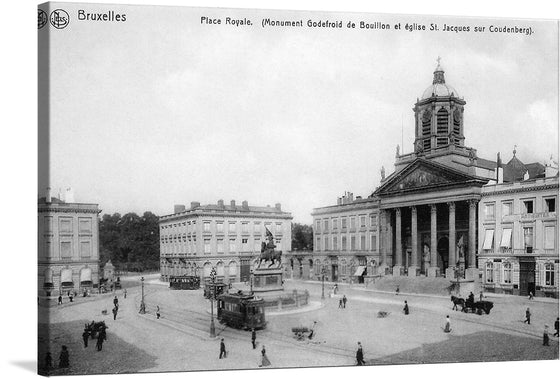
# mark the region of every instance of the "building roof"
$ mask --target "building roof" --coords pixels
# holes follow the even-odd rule
[[[65,202],[55,197],[51,197],[51,202],[49,203],[46,202],[46,197],[42,197],[38,199],[38,204],[65,204]]]
[[[438,64],[434,72],[434,77],[433,82],[423,93],[421,98],[422,100],[430,98],[435,96],[442,97],[447,97],[452,96],[458,98],[460,97],[457,91],[450,85],[445,82],[444,71],[440,64],[440,58],[438,58]]]

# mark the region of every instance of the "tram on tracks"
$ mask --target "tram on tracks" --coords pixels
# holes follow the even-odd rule
[[[170,289],[175,290],[195,290],[200,288],[200,278],[196,276],[170,276],[169,281],[170,285]]]
[[[222,323],[237,329],[243,329],[248,330],[253,329],[264,329],[266,326],[264,300],[257,298],[252,294],[246,294],[240,292],[229,294],[223,294],[217,297],[218,303],[217,307],[218,316],[218,320]]]

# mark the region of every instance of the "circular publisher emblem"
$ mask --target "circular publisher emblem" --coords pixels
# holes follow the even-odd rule
[[[51,25],[58,29],[62,29],[66,27],[69,23],[70,18],[67,12],[61,9],[57,9],[53,11],[52,11],[50,15],[50,21]]]
[[[40,29],[46,25],[47,21],[47,16],[46,12],[40,9],[38,9],[38,29]]]

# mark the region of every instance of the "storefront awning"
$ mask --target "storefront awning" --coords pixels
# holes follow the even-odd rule
[[[500,247],[509,248],[511,248],[511,241],[512,229],[508,228],[507,229],[503,229],[502,239],[501,240]]]
[[[364,266],[358,266],[355,273],[354,272],[354,276],[361,276],[363,274],[366,267]]]
[[[85,268],[81,270],[80,275],[80,282],[92,282],[92,272],[91,268]]]
[[[485,237],[483,247],[484,250],[488,250],[492,249],[493,242],[494,230],[486,230],[485,233]]]

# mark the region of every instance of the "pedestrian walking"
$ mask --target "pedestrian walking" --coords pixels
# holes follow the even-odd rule
[[[115,296],[113,300],[114,306],[117,307],[118,307],[118,299],[116,295]]]
[[[356,353],[356,357],[357,363],[358,366],[365,365],[364,357],[363,353],[363,349],[361,343],[362,342],[358,342],[358,348]]]
[[[334,287],[334,294],[336,295],[338,292],[338,286],[335,282]]]
[[[479,297],[479,301],[483,301],[483,291],[480,291]]]
[[[528,307],[526,310],[525,315],[526,313],[526,320],[525,318],[524,323],[530,324],[530,320],[531,316],[530,308]]]
[[[227,354],[225,345],[224,340],[224,338],[222,338],[220,344],[220,350],[219,359],[226,358],[227,358]]]
[[[554,324],[555,331],[554,336],[557,337],[559,336],[559,319],[558,316]]]
[[[266,350],[264,344],[263,347],[261,351],[261,363],[259,367],[263,367],[270,366],[271,364],[266,354]]]
[[[548,325],[545,325],[544,331],[543,334],[543,346],[549,346],[549,336]]]
[[[45,356],[45,369],[48,370],[52,369],[52,357],[50,352],[47,352]]]
[[[74,296],[72,292],[70,292],[68,293],[69,301],[72,302],[73,302],[73,296]]]
[[[256,332],[254,328],[252,328],[251,337],[251,338],[253,349],[256,349]]]
[[[59,295],[58,300],[58,305],[59,305],[63,304],[63,300],[62,295]]]
[[[347,299],[345,294],[344,296],[343,294],[342,302],[343,300],[343,308],[346,308]]]
[[[341,297],[339,300],[339,304],[338,308],[343,308],[343,300]]]
[[[399,295],[400,291],[400,288],[397,284],[396,291],[396,295]]]
[[[444,332],[447,333],[451,332],[451,329],[450,318],[448,314],[446,317],[446,320],[444,328]]]
[[[59,357],[59,368],[68,368],[69,366],[69,352],[67,348],[68,347],[64,345],[61,347],[61,351]]]
[[[409,307],[407,302],[406,299],[404,303],[405,303],[403,310],[405,315],[409,315]]]
[[[126,287],[123,291],[124,297],[125,300],[127,296],[127,292]]]
[[[84,348],[86,348],[88,347],[88,343],[89,337],[90,336],[89,332],[87,328],[84,328],[84,332],[82,333],[82,337],[84,345]]]
[[[113,317],[114,315],[114,320],[116,320],[117,315],[118,311],[118,307],[116,306],[112,309]]]
[[[530,290],[528,297],[529,300],[533,300],[534,296],[533,292],[531,291]]]
[[[157,305],[156,314],[157,319],[160,319],[160,309],[159,305]]]

